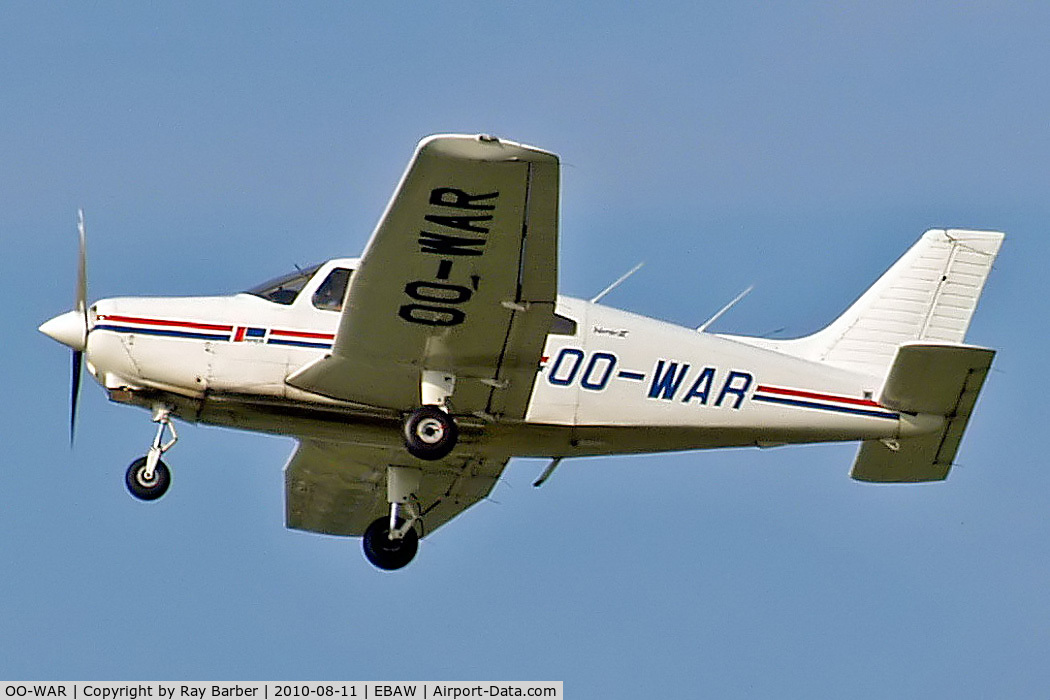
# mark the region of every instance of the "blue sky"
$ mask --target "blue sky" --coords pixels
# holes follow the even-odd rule
[[[503,4],[181,3],[172,6],[14,2],[0,12],[0,242],[5,323],[0,382],[0,679],[562,679],[571,698],[678,694],[730,697],[1033,697],[1050,693],[1050,480],[1043,449],[1047,278],[1050,169],[1049,9],[1034,3],[795,3]],[[94,383],[84,383],[77,446],[67,447],[69,353],[34,328],[73,303],[75,208],[88,212],[90,297],[230,293],[301,264],[360,252],[419,137],[448,131],[492,133],[556,151],[563,157],[561,291],[590,297],[640,259],[649,264],[605,301],[677,323],[697,325],[750,283],[757,289],[712,330],[789,336],[811,332],[834,317],[930,226],[996,228],[1008,235],[967,340],[1000,349],[950,479],[942,484],[882,488],[849,480],[853,444],[567,461],[544,488],[530,488],[543,462],[516,459],[492,497],[424,542],[416,562],[395,576],[374,571],[357,543],[284,530],[282,469],[291,440],[187,425],[168,461],[176,471],[171,492],[156,504],[137,503],[123,490],[123,471],[148,445],[153,430],[146,414],[109,403]]]

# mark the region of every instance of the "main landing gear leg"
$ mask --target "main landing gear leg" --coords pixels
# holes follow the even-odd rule
[[[419,469],[390,466],[387,475],[387,488],[390,513],[373,521],[364,534],[363,548],[366,558],[376,567],[385,570],[395,570],[406,566],[414,557],[418,548],[418,533],[415,526],[419,513],[415,503],[415,494],[419,489],[422,473]],[[402,511],[407,516],[402,518]]]
[[[178,440],[177,432],[170,418],[171,408],[161,403],[153,406],[152,420],[158,424],[158,430],[147,455],[136,459],[129,467],[126,473],[125,483],[131,494],[140,500],[151,501],[160,498],[167,491],[171,481],[170,470],[160,458],[162,454],[169,450]],[[168,442],[164,443],[164,432],[169,429],[172,437]]]
[[[402,426],[407,450],[417,458],[430,461],[442,459],[450,453],[458,439],[458,427],[449,412],[448,399],[452,395],[455,384],[455,376],[448,373],[429,370],[423,370],[421,380],[421,396],[423,405],[407,416]]]

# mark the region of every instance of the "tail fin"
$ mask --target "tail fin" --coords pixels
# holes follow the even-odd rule
[[[826,328],[810,336],[791,340],[774,340],[736,336],[725,336],[745,343],[863,373],[880,380],[879,404],[902,411],[902,423],[925,424],[930,420],[936,428],[930,432],[892,440],[862,442],[850,476],[861,481],[892,482],[936,481],[946,478],[995,352],[962,344],[989,272],[1005,237],[1001,232],[952,229],[936,229],[927,231],[872,287]]]
[[[951,229],[928,230],[889,270],[834,322],[814,335],[780,344],[779,350],[879,377],[885,376],[902,344],[915,341],[962,343],[987,277],[1004,237],[1000,232]]]
[[[909,343],[899,348],[879,397],[879,404],[908,413],[943,416],[944,420],[939,431],[888,442],[871,440],[861,443],[850,476],[856,480],[878,482],[914,482],[943,480],[947,476],[995,352],[989,349],[948,344]]]

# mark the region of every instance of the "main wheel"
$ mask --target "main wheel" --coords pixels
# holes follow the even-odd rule
[[[426,460],[438,460],[448,455],[454,447],[458,438],[458,430],[455,422],[451,416],[436,406],[428,405],[419,408],[409,415],[403,426],[406,447],[413,456]]]
[[[130,464],[127,470],[125,480],[127,488],[132,495],[140,500],[149,501],[156,500],[165,494],[171,483],[171,472],[163,461],[158,460],[151,479],[145,478],[147,457],[140,457]]]
[[[394,540],[389,537],[389,517],[381,517],[376,520],[366,529],[363,540],[363,548],[366,558],[376,567],[385,570],[397,570],[407,565],[414,557],[418,548],[418,534],[414,527],[409,529],[400,540]],[[398,526],[403,525],[403,520],[398,519]]]

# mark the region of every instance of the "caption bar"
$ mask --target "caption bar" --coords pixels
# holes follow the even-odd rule
[[[563,700],[563,682],[358,682],[150,682],[129,683],[123,682],[1,683],[0,700],[139,700],[215,700],[224,699],[247,700],[340,700],[344,699],[367,700],[383,699],[456,700],[467,698],[543,698],[551,700]]]

